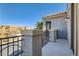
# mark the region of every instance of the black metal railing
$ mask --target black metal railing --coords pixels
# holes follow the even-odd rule
[[[24,43],[21,43],[25,40],[21,39],[23,38],[21,37],[26,35],[21,35],[17,36],[14,36],[10,37],[0,38],[0,55],[3,56],[17,56],[21,55],[22,57],[23,53],[23,47]],[[45,31],[44,33],[36,35],[34,35],[35,39],[41,38],[42,47],[44,47],[49,41],[49,33],[48,35]]]
[[[15,56],[22,55],[23,51],[22,50],[22,43],[23,39],[21,37],[25,35],[20,35],[18,36],[14,36],[10,37],[0,38],[0,55],[2,56],[6,55],[7,56]]]
[[[47,36],[47,33],[45,32],[43,34],[41,34],[41,39],[42,39],[42,47],[45,46],[49,42],[49,36]],[[48,35],[49,35],[49,34]]]

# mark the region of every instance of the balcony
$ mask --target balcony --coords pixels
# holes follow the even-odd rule
[[[3,56],[62,56],[60,55],[65,56],[72,56],[73,54],[72,50],[69,48],[67,40],[59,39],[53,42],[52,42],[48,39],[51,37],[47,37],[46,33],[42,31],[36,30],[29,30],[27,31],[21,31],[21,35],[15,36],[10,37],[0,38],[0,55]]]
[[[73,56],[73,53],[69,46],[68,41],[64,39],[60,39],[56,40],[56,42],[48,42],[42,49],[42,55],[45,56]]]

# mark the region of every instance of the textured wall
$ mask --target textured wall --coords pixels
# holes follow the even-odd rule
[[[53,22],[51,24],[52,28],[50,29],[57,29],[58,31],[58,39],[67,39],[67,24],[64,18],[65,17],[61,18],[54,19],[50,22]]]

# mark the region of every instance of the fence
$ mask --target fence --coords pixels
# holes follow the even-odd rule
[[[26,56],[30,55],[29,56],[31,55],[36,55],[34,56],[39,55],[43,55],[41,54],[42,50],[41,52],[42,48],[43,47],[48,43],[49,39],[50,38],[46,36],[46,33],[41,32],[40,34],[40,31],[25,31],[20,34],[24,34],[23,35],[15,36],[10,37],[0,38],[0,55],[3,56],[23,56],[21,55]]]
[[[22,52],[22,47],[21,42],[24,40],[20,38],[24,35],[19,35],[21,36],[14,36],[10,37],[0,38],[0,55],[3,56],[3,55],[8,56],[15,56],[22,55],[23,51]]]
[[[49,41],[49,35],[48,37],[46,33],[42,33],[44,34],[41,34],[42,43],[42,47],[44,47]]]

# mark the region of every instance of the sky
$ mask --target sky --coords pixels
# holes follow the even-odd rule
[[[48,14],[53,14],[66,11],[67,7],[67,4],[65,3],[20,3],[14,4],[16,3],[11,3],[7,4],[9,3],[3,4],[0,3],[0,25],[12,25],[25,26],[32,26],[30,27],[34,28],[36,23],[38,22],[36,21],[42,21],[42,17],[45,16],[50,15]]]

